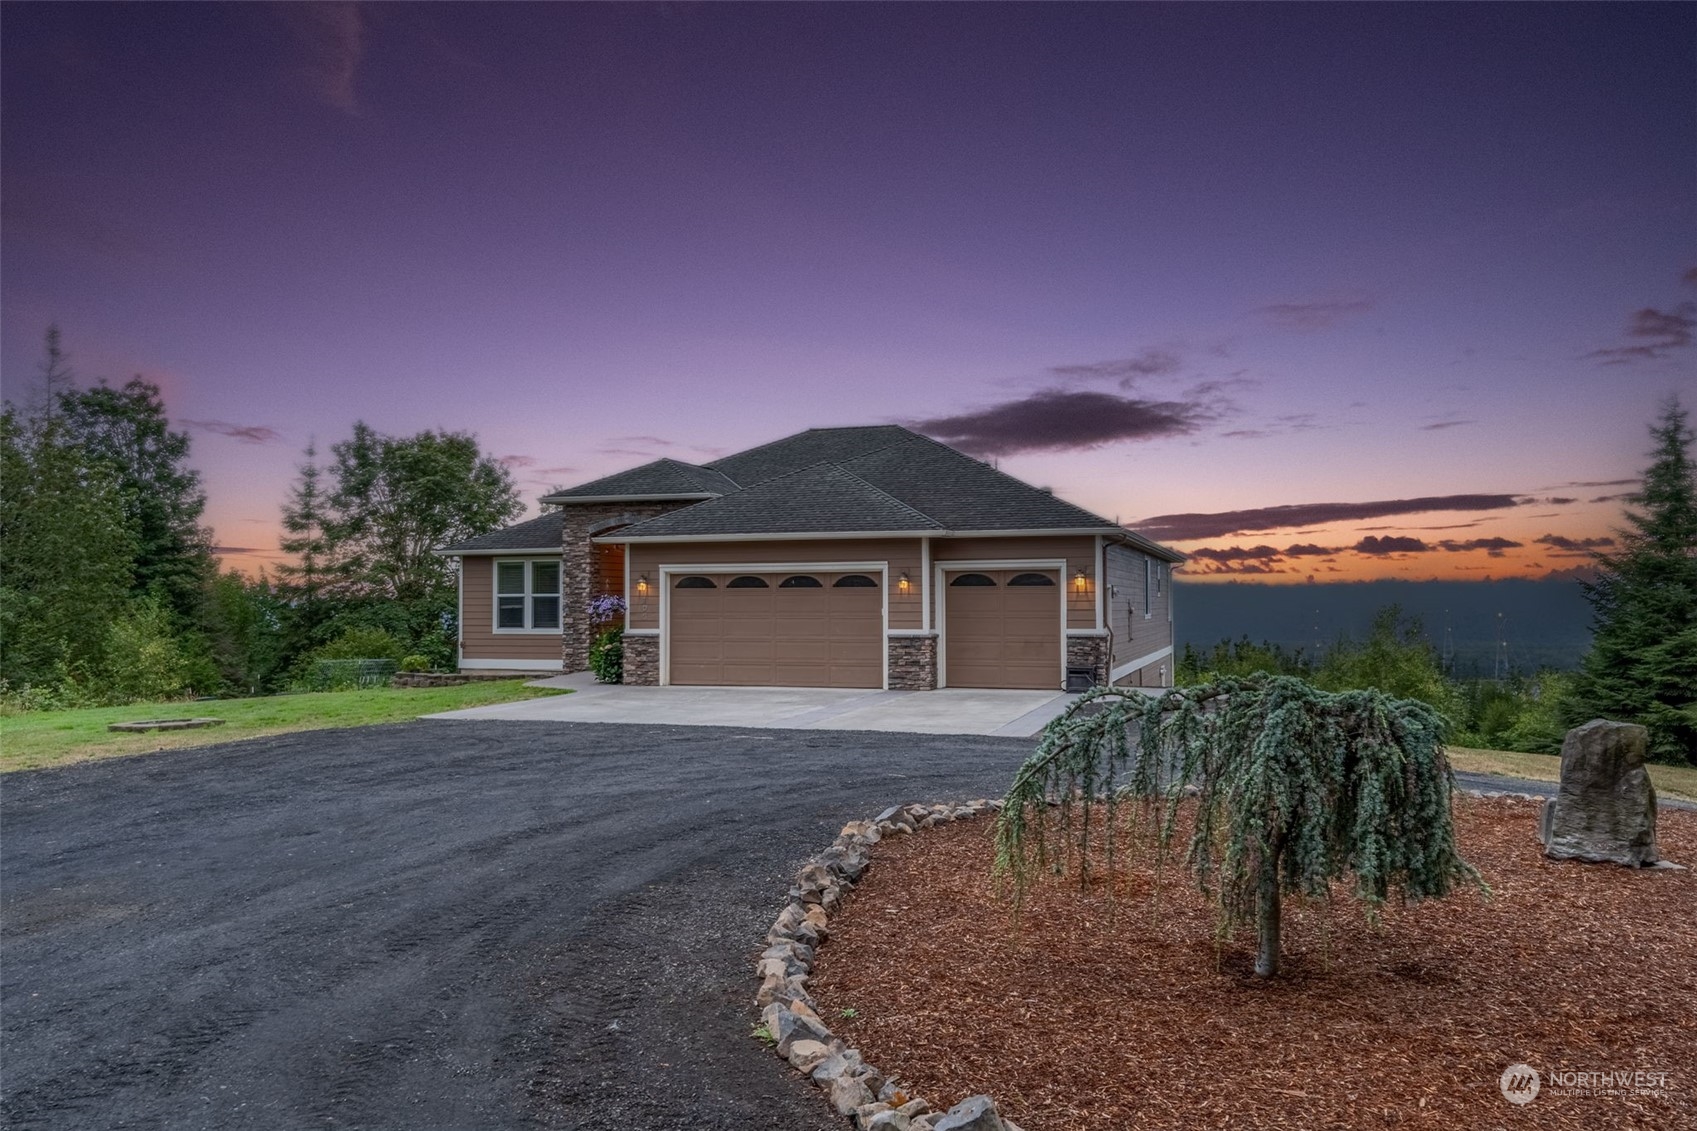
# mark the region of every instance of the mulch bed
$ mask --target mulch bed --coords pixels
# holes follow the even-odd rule
[[[1493,888],[1490,898],[1467,890],[1444,901],[1387,907],[1375,928],[1343,890],[1334,901],[1285,901],[1284,972],[1270,983],[1252,977],[1253,940],[1246,936],[1216,943],[1213,910],[1175,867],[1165,870],[1156,904],[1150,868],[1121,869],[1112,884],[1098,872],[1085,892],[1075,879],[1046,879],[1031,891],[1017,924],[990,877],[992,821],[967,821],[884,840],[821,948],[811,987],[833,1031],[937,1107],[985,1091],[1027,1131],[1146,1128],[1697,1128],[1697,872],[1646,871],[1545,860],[1536,839],[1536,802],[1457,798],[1460,849]],[[1563,1095],[1551,1084],[1550,1070],[1668,1072],[1661,1095]],[[1697,865],[1697,813],[1664,810],[1658,820],[1663,856]],[[1509,1104],[1498,1089],[1501,1072],[1519,1061],[1543,1072],[1543,1092],[1524,1108]]]

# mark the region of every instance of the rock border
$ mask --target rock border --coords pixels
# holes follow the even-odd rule
[[[893,805],[872,819],[848,822],[831,846],[811,859],[797,874],[786,905],[769,930],[755,970],[762,981],[756,998],[764,1028],[776,1052],[827,1094],[835,1111],[862,1131],[1022,1131],[1017,1125],[999,1114],[989,1095],[972,1096],[944,1112],[933,1111],[929,1103],[863,1060],[860,1052],[830,1032],[806,987],[818,948],[829,935],[828,918],[868,867],[872,846],[885,836],[908,834],[939,824],[999,812],[1004,802],[981,799],[959,804]]]
[[[831,846],[808,861],[797,873],[785,906],[769,930],[755,969],[761,983],[756,998],[764,1032],[778,1054],[826,1093],[835,1111],[862,1131],[1022,1131],[1015,1123],[1000,1114],[989,1095],[972,1096],[944,1112],[933,1111],[931,1105],[864,1060],[860,1052],[832,1033],[820,1015],[807,986],[818,947],[829,937],[829,918],[871,863],[871,848],[885,836],[910,834],[939,824],[1000,812],[1004,801],[980,799],[959,804],[910,804],[890,806],[873,819],[848,822]],[[1502,790],[1463,788],[1455,792],[1470,797],[1548,803],[1545,795]]]

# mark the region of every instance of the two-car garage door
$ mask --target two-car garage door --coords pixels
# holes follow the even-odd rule
[[[883,683],[883,595],[879,575],[864,573],[788,573],[672,575],[669,579],[669,663],[671,684],[702,685],[879,688]]]
[[[668,574],[668,681],[674,685],[875,688],[883,686],[885,635],[881,575],[873,572],[793,572]],[[962,688],[1058,688],[1061,683],[1062,600],[1057,569],[951,570],[945,574],[943,642],[946,686]]]

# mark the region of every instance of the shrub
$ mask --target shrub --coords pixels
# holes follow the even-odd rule
[[[432,666],[428,657],[414,653],[405,657],[400,662],[398,671],[405,673],[418,673],[431,671]]]
[[[622,683],[623,649],[622,642],[623,628],[612,628],[600,633],[592,644],[589,655],[589,666],[598,682],[613,684]]]
[[[346,660],[375,659],[390,660],[398,664],[407,652],[401,642],[380,628],[359,626],[348,629],[335,639],[317,650],[314,655],[316,660]]]
[[[134,603],[111,627],[106,650],[107,688],[112,698],[121,702],[154,701],[180,697],[187,690],[190,677],[190,660],[172,630],[171,614],[157,598],[150,597]]]

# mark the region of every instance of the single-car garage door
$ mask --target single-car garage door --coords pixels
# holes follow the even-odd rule
[[[883,683],[883,596],[877,575],[861,573],[788,573],[671,575],[668,642],[670,683],[681,685],[781,686],[879,688]]]
[[[1063,682],[1061,666],[1061,597],[1056,570],[984,570],[946,574],[945,676],[948,687],[1059,689]]]

